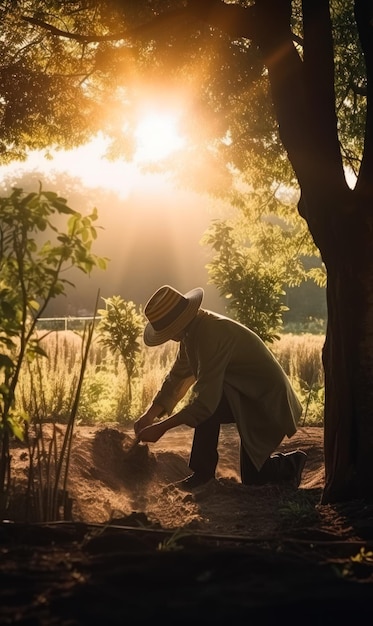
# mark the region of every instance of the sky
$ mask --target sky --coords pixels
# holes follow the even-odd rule
[[[133,162],[129,163],[121,161],[111,162],[104,158],[106,143],[103,137],[98,136],[88,144],[72,151],[61,150],[53,152],[53,160],[47,159],[42,152],[32,152],[25,163],[16,162],[0,168],[0,182],[9,177],[15,185],[24,173],[35,174],[35,191],[38,187],[38,180],[41,171],[50,177],[55,173],[65,173],[81,180],[83,194],[85,189],[108,191],[110,200],[97,201],[99,218],[98,223],[103,226],[95,243],[94,253],[110,258],[107,271],[94,270],[90,278],[80,273],[68,277],[77,287],[68,291],[68,298],[59,298],[48,308],[47,315],[89,315],[94,307],[99,288],[101,298],[119,295],[138,304],[144,304],[154,291],[164,284],[170,284],[183,293],[199,285],[205,289],[204,307],[224,312],[224,303],[214,286],[208,284],[208,274],[206,268],[211,252],[200,244],[200,239],[213,219],[222,216],[222,207],[208,197],[176,187],[166,175],[143,173],[140,167],[145,163],[150,163],[181,148],[183,140],[177,133],[174,119],[169,116],[163,119],[161,115],[148,115],[137,128],[137,149]],[[58,189],[59,194],[64,195],[64,189]],[[71,204],[72,208],[81,209]]]

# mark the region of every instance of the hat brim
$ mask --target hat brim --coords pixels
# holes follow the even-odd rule
[[[150,323],[148,322],[144,330],[143,337],[145,345],[150,346],[150,347],[160,345],[172,339],[176,336],[189,324],[196,315],[201,304],[204,294],[204,290],[201,288],[196,288],[183,295],[188,300],[188,304],[184,311],[176,318],[174,322],[164,329],[160,331],[156,331]]]

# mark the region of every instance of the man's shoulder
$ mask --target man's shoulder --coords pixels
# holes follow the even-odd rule
[[[198,336],[215,334],[224,335],[228,334],[241,325],[230,318],[210,310],[201,310],[196,320],[196,323],[194,327],[194,331]]]

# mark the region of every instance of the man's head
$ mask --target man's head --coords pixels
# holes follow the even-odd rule
[[[191,321],[193,320],[197,313],[203,298],[204,292],[202,288],[197,288],[190,291],[183,295],[175,289],[166,284],[156,291],[146,304],[144,311],[148,321],[144,331],[144,341],[146,345],[151,346],[159,345],[171,339],[179,339],[182,332]]]

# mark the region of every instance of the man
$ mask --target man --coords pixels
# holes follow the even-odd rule
[[[298,488],[307,455],[299,450],[286,454],[272,454],[285,436],[290,437],[295,434],[302,409],[288,378],[273,354],[253,331],[232,319],[201,308],[204,291],[199,287],[184,295],[167,285],[157,290],[146,305],[144,311],[148,321],[144,331],[144,341],[147,346],[156,346],[172,339],[180,344],[175,362],[149,408],[135,423],[134,429],[139,441],[155,442],[170,429],[185,424],[195,429],[189,464],[193,474],[177,485],[183,489],[192,490],[214,478],[218,459],[218,443],[220,424],[235,422],[240,436],[240,459],[241,479],[244,484],[291,483]],[[178,411],[173,412],[176,406],[193,384],[193,390],[188,403]],[[156,418],[162,418],[170,416],[153,423]]]

